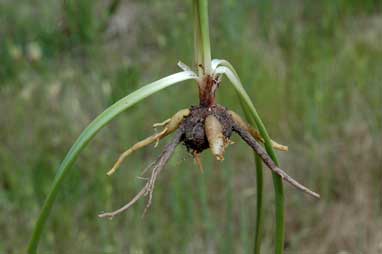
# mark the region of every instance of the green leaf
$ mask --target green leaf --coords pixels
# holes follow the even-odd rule
[[[68,173],[80,153],[92,139],[96,134],[100,130],[119,114],[130,107],[136,104],[147,97],[179,82],[191,79],[197,79],[197,76],[193,72],[187,71],[183,71],[166,77],[151,83],[141,88],[121,99],[112,105],[103,112],[87,126],[72,146],[59,167],[50,191],[45,201],[35,226],[31,240],[28,246],[28,254],[35,254],[37,249],[39,240],[41,236],[44,226],[56,197],[61,184],[64,178]]]

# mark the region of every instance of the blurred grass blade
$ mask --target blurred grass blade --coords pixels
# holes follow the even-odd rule
[[[64,178],[80,153],[98,131],[123,111],[139,102],[145,98],[161,90],[185,80],[193,79],[197,79],[196,75],[192,72],[188,71],[183,71],[166,77],[151,83],[141,88],[121,99],[109,107],[88,125],[75,142],[69,151],[59,167],[50,191],[45,201],[35,226],[31,240],[28,247],[28,254],[35,254],[37,249],[38,243],[41,236],[44,225],[47,219],[61,184]]]
[[[276,165],[279,166],[279,162],[274,151],[272,147],[270,138],[268,133],[250,98],[243,86],[239,78],[231,64],[226,61],[222,62],[222,66],[216,68],[215,72],[225,74],[231,82],[235,88],[239,95],[241,101],[244,106],[248,110],[250,115],[254,120],[261,135],[264,139],[265,143],[265,148],[267,152]],[[275,195],[275,214],[276,218],[275,253],[278,254],[283,254],[284,240],[285,225],[284,222],[284,193],[282,180],[280,176],[275,173],[272,173]],[[230,65],[224,64],[225,62]]]

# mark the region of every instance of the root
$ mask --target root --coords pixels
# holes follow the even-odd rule
[[[241,137],[248,145],[252,147],[254,151],[258,154],[269,169],[279,175],[284,180],[291,184],[291,185],[312,196],[316,198],[320,198],[320,195],[310,190],[306,187],[299,183],[291,177],[288,174],[278,167],[276,165],[261,146],[260,146],[249,132],[237,124],[235,124],[234,127],[234,131],[238,133]]]
[[[260,133],[249,124],[242,119],[238,114],[233,111],[229,110],[228,112],[231,116],[234,122],[241,128],[245,130],[251,134],[258,142],[264,143],[264,139],[261,137]],[[271,140],[272,147],[278,150],[283,151],[288,151],[288,146],[287,146],[280,144],[275,141]]]
[[[165,128],[159,133],[151,136],[145,139],[140,141],[134,145],[129,149],[122,153],[111,169],[106,174],[110,176],[119,168],[122,163],[129,155],[138,150],[156,141],[155,147],[157,147],[159,141],[168,135],[176,130],[182,122],[184,117],[190,114],[190,109],[182,109],[176,113],[170,118],[160,123],[157,123],[152,126],[155,128],[161,126],[165,126]]]
[[[190,109],[186,108],[188,109],[183,109],[177,112],[171,117],[169,121],[167,120],[164,122],[168,121],[168,122],[165,127],[168,129],[168,133],[170,133],[176,130],[183,121],[184,118],[190,114]]]
[[[137,143],[120,155],[120,156],[113,166],[107,173],[109,176],[113,174],[119,168],[122,163],[129,155],[138,150],[154,142],[157,142],[164,137],[167,133],[167,128],[165,128],[162,132],[155,134]]]
[[[154,129],[155,128],[164,126],[168,124],[171,120],[171,118],[169,118],[160,123],[157,123],[153,124]]]
[[[144,213],[145,214],[147,210],[150,206],[152,201],[153,192],[155,185],[156,180],[158,176],[175,150],[176,146],[180,143],[184,131],[178,130],[173,138],[169,144],[167,144],[162,153],[156,161],[153,167],[152,173],[150,178],[145,185],[137,195],[128,203],[126,205],[115,211],[99,214],[98,217],[103,218],[108,218],[112,219],[114,216],[119,214],[127,210],[134,204],[143,196],[148,196],[148,201]]]
[[[224,154],[225,148],[227,143],[223,134],[223,128],[221,124],[217,118],[213,115],[208,115],[205,121],[205,133],[212,153],[216,158],[218,160],[224,160]]]
[[[202,174],[204,172],[204,168],[201,161],[200,156],[200,154],[198,152],[194,151],[193,154],[195,162],[199,169]]]

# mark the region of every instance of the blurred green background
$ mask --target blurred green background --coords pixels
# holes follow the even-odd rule
[[[233,63],[274,139],[289,146],[289,152],[279,154],[283,168],[297,179],[321,194],[321,201],[315,201],[286,184],[286,253],[382,253],[382,0],[324,0],[318,1],[282,0],[210,0],[212,54],[216,58],[225,58]],[[171,0],[119,1],[66,0],[58,1],[0,0],[0,253],[23,253],[42,204],[51,184],[57,167],[71,145],[84,127],[107,106],[148,82],[177,71],[176,62],[180,60],[192,65],[193,47],[191,1]],[[201,175],[190,155],[180,146],[157,182],[152,206],[146,216],[142,218],[145,202],[141,201],[126,213],[111,220],[98,219],[97,214],[102,211],[118,208],[132,198],[144,183],[136,177],[157,157],[166,141],[162,141],[158,148],[148,147],[132,155],[118,173],[108,178],[105,173],[124,149],[153,132],[151,125],[167,118],[178,110],[198,103],[196,84],[191,83],[185,86],[168,89],[129,110],[101,132],[80,157],[60,192],[42,238],[40,250],[44,253],[251,253],[255,216],[255,173],[252,152],[237,137],[235,145],[230,146],[222,163],[215,162],[207,151],[202,156],[205,172]],[[263,253],[273,253],[274,198],[270,173],[265,169],[266,184]],[[224,82],[218,96],[219,103],[241,113],[236,95],[228,82]]]

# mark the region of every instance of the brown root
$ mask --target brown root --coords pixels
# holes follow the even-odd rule
[[[200,156],[200,154],[198,152],[194,151],[193,154],[195,162],[199,169],[202,174],[204,172],[204,168],[201,161]]]
[[[247,131],[259,142],[264,143],[264,139],[261,137],[260,133],[249,124],[242,119],[236,112],[229,110],[228,112],[231,116],[233,121],[239,126],[243,129]],[[278,143],[275,141],[271,140],[272,147],[278,150],[283,151],[288,151],[288,146],[283,145]]]
[[[143,196],[148,196],[148,201],[145,210],[144,214],[151,204],[154,189],[156,180],[158,176],[174,152],[176,147],[181,141],[181,139],[184,133],[180,130],[178,130],[173,138],[170,143],[166,145],[163,152],[158,158],[154,164],[150,179],[148,181],[138,194],[128,203],[124,206],[119,209],[112,212],[103,213],[98,215],[98,217],[103,218],[112,218],[117,215],[127,210],[134,204]]]
[[[288,174],[278,167],[268,155],[264,149],[259,145],[250,133],[246,130],[242,128],[237,124],[235,124],[233,128],[234,128],[235,133],[236,131],[246,143],[253,148],[253,149],[260,157],[270,170],[281,176],[281,178],[289,183],[293,186],[302,191],[316,198],[320,198],[320,195],[310,190],[306,187],[299,183],[291,177]]]

